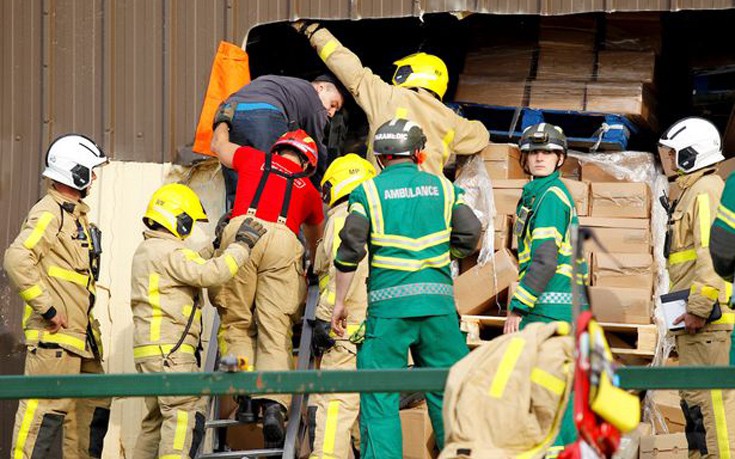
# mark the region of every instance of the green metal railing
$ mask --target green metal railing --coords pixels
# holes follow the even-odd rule
[[[412,369],[405,370],[313,371],[213,373],[73,375],[63,376],[0,376],[0,399],[39,398],[67,398],[121,397],[241,394],[356,392],[393,392],[442,391],[448,374],[448,369]],[[618,370],[621,388],[637,390],[656,389],[735,389],[735,367],[626,367]]]

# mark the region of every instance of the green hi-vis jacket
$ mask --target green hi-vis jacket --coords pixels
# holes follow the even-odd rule
[[[571,195],[556,171],[547,177],[537,178],[525,185],[517,209],[518,222],[514,227],[514,236],[518,238],[518,249],[520,281],[511,300],[510,309],[527,316],[530,321],[541,321],[556,320],[571,321],[572,303],[571,287],[573,250],[570,239],[570,225],[578,220],[574,202]],[[587,267],[585,262],[581,262],[579,272],[583,279],[587,279]]]
[[[365,243],[368,243],[370,270],[368,288],[368,316],[394,318],[455,314],[453,283],[450,272],[450,252],[457,257],[467,256],[476,245],[480,232],[480,224],[471,209],[462,203],[463,190],[443,177],[419,171],[415,163],[397,163],[389,166],[378,176],[363,183],[351,193],[349,203],[350,213],[340,234],[341,242],[335,258],[335,267],[341,271],[353,271],[365,254]]]
[[[735,171],[728,178],[721,196],[720,202],[712,228],[711,235],[710,252],[715,270],[722,277],[729,282],[733,282],[733,278],[735,273]]]

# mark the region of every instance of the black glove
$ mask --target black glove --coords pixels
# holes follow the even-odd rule
[[[214,245],[215,250],[219,248],[221,244],[222,234],[225,228],[229,222],[231,218],[231,211],[228,211],[222,215],[218,221],[215,230],[215,238],[213,242],[213,247]]]
[[[237,242],[246,244],[251,250],[258,241],[268,230],[260,223],[252,218],[248,217],[243,222],[237,232],[235,240]]]
[[[319,278],[317,274],[313,272],[313,265],[309,265],[309,266],[306,273],[307,285],[311,286],[314,285],[318,285],[319,283]]]
[[[292,27],[301,34],[305,35],[309,40],[313,34],[322,27],[320,23],[315,21],[307,20],[300,20],[292,23]]]
[[[235,109],[231,104],[226,102],[222,102],[219,106],[215,115],[213,123],[213,130],[215,130],[220,123],[226,123],[229,129],[233,128],[232,127],[232,121],[234,117]]]
[[[316,319],[313,325],[312,346],[312,350],[315,355],[320,356],[335,345],[335,340],[330,335],[331,327],[330,323],[320,319]]]

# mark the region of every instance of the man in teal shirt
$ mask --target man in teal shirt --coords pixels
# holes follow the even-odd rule
[[[732,292],[732,284],[735,273],[735,171],[728,176],[721,198],[716,217],[711,230],[710,253],[715,271],[727,282],[730,289],[730,301],[733,305]],[[735,339],[731,340],[730,364],[735,366]]]
[[[418,167],[426,139],[418,124],[404,119],[394,119],[382,125],[375,133],[373,149],[384,170],[380,175],[362,184],[350,194],[348,217],[340,234],[341,242],[335,258],[336,275],[336,298],[331,327],[340,336],[344,335],[346,313],[344,299],[358,263],[369,250],[370,264],[366,337],[357,357],[357,369],[406,368],[409,350],[418,367],[448,368],[467,354],[468,350],[458,325],[450,267],[450,255],[460,259],[473,251],[479,239],[481,224],[470,208],[463,203],[463,191],[443,177],[420,171]],[[363,459],[403,457],[398,393],[363,393],[361,397],[361,446]],[[428,393],[426,397],[438,447],[443,448],[442,393]]]

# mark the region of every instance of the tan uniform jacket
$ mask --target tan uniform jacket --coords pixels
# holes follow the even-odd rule
[[[726,284],[714,271],[709,251],[710,229],[714,220],[724,184],[722,179],[712,172],[715,168],[710,168],[677,178],[676,183],[682,191],[672,217],[673,223],[670,252],[667,263],[671,284],[670,291],[690,290],[687,312],[702,318],[708,318],[715,303],[719,300],[723,313],[722,318],[705,326],[703,330],[732,330],[735,316],[727,305],[728,296]]]
[[[186,247],[183,241],[168,233],[148,230],[144,232],[144,240],[137,249],[133,257],[131,283],[131,302],[134,324],[134,358],[138,360],[155,356],[167,355],[183,334],[193,308],[194,319],[179,351],[193,354],[198,345],[201,332],[201,303],[196,300],[200,293],[200,289],[221,284],[231,279],[248,258],[249,250],[241,244],[231,244],[220,257],[205,260],[200,254]]]
[[[92,358],[93,354],[86,337],[92,307],[94,303],[95,283],[90,271],[90,248],[89,225],[87,218],[88,206],[82,202],[72,202],[53,188],[49,188],[48,193],[32,207],[16,239],[5,252],[4,267],[25,302],[22,324],[27,345],[31,345],[39,342],[54,343],[71,352],[85,358]],[[53,334],[46,331],[50,323],[42,317],[52,306],[67,319],[67,327]],[[97,327],[96,321],[92,320],[95,331]]]
[[[442,173],[442,169],[451,154],[464,155],[477,153],[489,144],[489,133],[480,121],[470,121],[456,114],[428,91],[420,89],[416,91],[387,83],[369,69],[364,67],[357,56],[344,46],[326,29],[320,29],[313,34],[310,41],[326,65],[346,87],[366,114],[370,128],[369,137],[368,160],[376,164],[372,150],[372,142],[376,129],[384,123],[395,117],[411,120],[419,124],[427,137],[426,151],[427,157],[421,169],[438,175]]]
[[[320,283],[320,299],[316,314],[317,318],[329,322],[331,318],[334,307],[336,292],[336,269],[333,262],[337,249],[341,242],[339,235],[348,214],[348,202],[346,201],[329,210],[324,236],[317,247],[315,261],[316,273],[319,277]],[[345,305],[348,313],[347,324],[358,325],[365,321],[367,306],[367,288],[366,283],[369,269],[367,256],[359,264],[352,282],[347,293]]]

